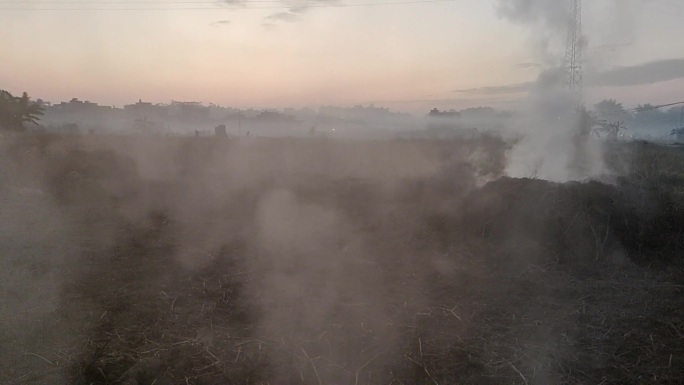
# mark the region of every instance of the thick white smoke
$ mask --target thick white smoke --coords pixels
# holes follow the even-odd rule
[[[564,47],[570,22],[572,1],[544,0],[498,0],[497,9],[500,16],[513,22],[529,26],[535,37],[533,52],[546,67],[539,76],[524,105],[524,109],[517,120],[515,129],[521,136],[521,140],[509,155],[508,174],[517,177],[536,177],[556,181],[583,180],[597,177],[605,174],[600,141],[591,137],[591,123],[587,120],[588,116],[581,109],[583,94],[566,89],[566,73],[562,67]],[[584,35],[582,41],[586,48],[588,40]]]
[[[497,7],[497,12],[500,17],[518,24],[528,26],[531,30],[531,44],[537,59],[546,66],[556,66],[560,64],[559,56],[562,52],[562,45],[565,41],[567,28],[570,15],[570,2],[565,0],[498,0]]]
[[[587,126],[582,122],[583,113],[577,109],[580,102],[578,94],[564,88],[564,71],[552,70],[542,74],[527,99],[524,111],[515,122],[515,129],[522,137],[519,143],[510,151],[506,173],[515,177],[535,177],[558,182],[573,180],[584,180],[599,177],[606,173],[602,152],[602,144],[597,138],[592,138],[586,130]]]

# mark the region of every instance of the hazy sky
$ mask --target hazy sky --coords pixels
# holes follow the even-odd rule
[[[54,102],[77,97],[116,106],[142,99],[157,102],[181,100],[245,107],[298,107],[307,105],[375,103],[416,112],[430,107],[461,108],[476,105],[512,106],[527,82],[533,81],[545,65],[562,62],[565,22],[552,26],[557,20],[544,21],[546,8],[559,7],[564,13],[567,0],[451,0],[422,3],[332,7],[411,0],[268,1],[256,0],[225,4],[215,1],[189,0],[96,0],[92,1],[0,0],[0,87],[15,93],[23,91]],[[584,24],[588,47],[586,63],[588,81],[603,86],[587,88],[590,101],[609,95],[627,103],[680,101],[684,96],[684,3],[679,0],[585,0]]]

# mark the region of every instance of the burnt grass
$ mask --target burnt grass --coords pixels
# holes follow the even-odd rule
[[[616,174],[609,182],[553,183],[541,180],[501,177],[507,145],[495,139],[442,142],[337,143],[332,141],[252,139],[246,151],[242,140],[26,136],[3,142],[1,203],[7,218],[37,218],[21,230],[30,243],[44,245],[15,259],[13,249],[29,250],[11,230],[2,236],[6,285],[2,287],[5,304],[0,323],[0,383],[9,384],[525,384],[684,384],[684,150],[644,143],[615,144],[606,150],[609,166]],[[315,249],[272,248],[260,239],[259,209],[267,193],[286,190],[305,205],[332,210],[345,218],[340,233],[317,240]],[[385,167],[410,149],[439,166],[434,173],[403,174],[395,169],[380,178],[369,172],[344,171],[326,158],[349,152],[349,148],[358,148],[352,157],[365,157]],[[298,277],[297,294],[272,296],[265,285],[273,275],[272,259],[281,254],[290,258],[277,274]],[[243,151],[260,155],[226,170],[224,154]],[[54,290],[54,298],[26,307],[15,305],[43,290]],[[59,260],[51,260],[54,239],[69,239]],[[41,210],[47,206],[60,222],[50,223]],[[38,186],[41,192],[29,193],[8,186]],[[331,280],[337,289],[333,296],[320,294]],[[139,141],[147,141],[142,152],[129,149]],[[49,236],[56,226],[66,235]],[[301,252],[316,259],[290,257]],[[286,307],[273,300],[288,298]]]

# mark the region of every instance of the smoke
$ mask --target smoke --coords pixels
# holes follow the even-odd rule
[[[258,284],[250,288],[255,303],[259,303],[259,336],[270,341],[278,341],[285,350],[319,355],[323,352],[328,359],[337,362],[353,362],[348,356],[353,351],[363,352],[364,345],[351,341],[341,341],[335,325],[345,325],[354,329],[366,329],[378,337],[382,335],[383,321],[388,318],[383,311],[385,302],[379,296],[383,291],[382,278],[370,263],[372,259],[364,253],[361,237],[353,232],[342,214],[333,208],[301,202],[291,191],[278,190],[268,193],[262,198],[257,211],[258,238],[261,250],[259,257],[249,261],[250,269],[264,271],[258,279]],[[325,383],[345,382],[338,374],[330,376],[325,369],[317,370],[316,376],[323,376]],[[272,362],[286,361],[289,356],[275,353]],[[277,374],[277,378],[282,378],[288,374],[287,370]],[[275,365],[277,372],[280,365]],[[365,334],[360,330],[359,335]]]
[[[499,15],[512,21],[524,24],[529,24],[539,28],[543,28],[550,31],[563,32],[565,27],[567,27],[568,19],[570,15],[569,10],[569,6],[570,2],[566,1],[550,0],[499,0],[497,7]]]
[[[475,383],[486,375],[502,381],[523,374],[530,383],[561,383],[556,361],[577,365],[562,354],[578,346],[572,335],[559,337],[557,326],[574,326],[559,303],[578,296],[576,290],[554,281],[557,275],[527,266],[535,260],[546,267],[559,254],[581,252],[582,258],[594,261],[594,238],[611,243],[605,218],[593,223],[577,210],[571,190],[541,181],[499,180],[477,188],[478,177],[500,177],[506,144],[488,136],[477,140],[357,142],[339,140],[248,138],[111,137],[44,136],[45,143],[12,143],[0,153],[1,198],[0,237],[5,252],[0,275],[0,290],[5,300],[0,308],[0,374],[12,383],[90,384],[95,383],[184,383],[189,376],[206,376],[206,383],[363,384],[392,383]],[[540,78],[529,107],[546,113],[529,115],[521,128],[533,127],[538,134],[512,151],[522,157],[526,151],[548,157],[539,172],[555,179],[572,179],[589,171],[569,169],[573,152],[554,159],[578,139],[553,132],[575,116],[572,95],[556,91],[563,75],[549,72]],[[504,359],[516,366],[489,367],[485,364]],[[549,211],[558,209],[563,221],[549,221]],[[612,196],[600,193],[597,208]],[[558,289],[571,290],[567,298],[553,293]],[[607,186],[570,184],[588,190]],[[530,325],[533,319],[558,321]],[[539,296],[540,301],[528,301],[530,295]]]
[[[213,323],[197,326],[198,335],[234,318],[236,313],[213,318],[206,314],[205,301],[186,283],[196,276],[205,276],[205,291],[217,284],[216,276],[225,277],[242,271],[249,272],[249,280],[234,290],[248,305],[253,338],[269,344],[268,368],[262,371],[271,379],[291,379],[293,357],[309,367],[302,372],[309,384],[318,375],[327,383],[353,383],[359,367],[381,374],[383,366],[393,355],[402,326],[424,304],[420,279],[397,279],[411,273],[397,241],[366,235],[365,221],[387,223],[413,234],[415,216],[392,225],[384,199],[396,197],[405,181],[436,176],[445,160],[416,143],[392,142],[383,143],[363,142],[250,139],[235,141],[194,140],[190,138],[124,138],[91,136],[53,139],[43,154],[33,151],[34,162],[21,161],[0,166],[11,186],[17,184],[33,172],[40,201],[24,219],[41,224],[35,232],[17,236],[28,225],[8,218],[21,215],[16,211],[3,211],[2,237],[17,250],[30,239],[42,248],[55,247],[45,259],[56,264],[62,254],[71,254],[71,263],[59,269],[52,265],[44,267],[49,274],[37,276],[8,265],[1,289],[9,300],[0,315],[20,314],[51,319],[64,312],[64,327],[79,332],[69,347],[85,357],[82,372],[96,357],[85,339],[98,338],[127,330],[122,323],[145,327],[150,326],[139,318],[158,309],[160,298],[193,295],[199,317],[193,312],[191,318]],[[53,360],[47,349],[61,351],[62,345],[46,341],[40,350],[30,350],[27,343],[13,337],[7,357],[27,350]],[[24,324],[6,325],[5,332],[41,335]],[[348,184],[367,186],[366,194],[346,196]],[[320,358],[349,365],[353,373],[329,366]],[[7,293],[14,287],[24,291],[16,299]],[[435,269],[445,269],[449,261],[435,261]],[[214,347],[235,343],[208,339]],[[178,310],[187,306],[178,301],[168,305]],[[117,344],[136,339],[123,335]],[[391,265],[396,274],[388,277],[387,266]],[[177,286],[191,292],[172,293]],[[57,248],[61,244],[72,249],[64,252]],[[51,234],[43,243],[42,234]],[[107,349],[117,349],[112,341]]]
[[[536,59],[548,68],[560,65],[565,46],[572,8],[572,0],[498,0],[496,5],[497,14],[503,19],[529,28],[532,49]],[[609,0],[600,2],[583,2],[583,30],[582,43],[585,50],[585,66],[596,71],[611,65],[619,58],[625,47],[631,45],[635,39],[636,22],[631,0]]]
[[[497,8],[500,16],[517,23],[529,26],[537,40],[533,42],[534,53],[545,66],[530,91],[522,112],[519,116],[515,129],[522,138],[518,144],[510,153],[510,162],[507,168],[508,175],[519,177],[537,177],[555,181],[584,180],[599,177],[606,173],[602,157],[601,143],[592,138],[591,131],[593,123],[582,106],[582,95],[566,89],[566,71],[561,67],[563,47],[566,41],[571,14],[572,1],[542,0],[499,0]],[[586,53],[589,39],[582,35],[580,44]]]
[[[75,240],[74,225],[53,202],[51,196],[45,190],[44,179],[47,167],[41,160],[39,146],[33,148],[32,138],[24,138],[4,132],[0,140],[0,240],[2,255],[0,259],[0,296],[3,300],[0,306],[0,370],[3,374],[25,373],[39,373],[44,364],[41,357],[48,348],[58,349],[67,345],[72,335],[72,329],[84,326],[74,322],[67,322],[56,316],[63,305],[61,295],[74,263],[73,257],[82,251]],[[39,378],[46,383],[64,383],[65,370],[58,368]],[[32,374],[17,382],[29,383],[35,379]]]
[[[510,152],[506,173],[515,177],[533,177],[559,182],[574,180],[583,180],[600,177],[607,173],[603,160],[602,143],[591,136],[591,124],[585,110],[579,106],[578,94],[565,88],[565,70],[546,70],[539,77],[527,100],[523,111],[515,122],[515,129],[522,138]]]
[[[499,16],[509,21],[529,27],[531,31],[532,47],[538,60],[547,66],[557,66],[559,62],[558,58],[567,34],[567,29],[570,18],[570,2],[554,0],[498,0],[497,7],[497,12]]]

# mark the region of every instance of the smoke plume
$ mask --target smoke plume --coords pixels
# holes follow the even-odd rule
[[[509,175],[520,177],[539,177],[553,181],[584,180],[605,174],[601,152],[601,144],[591,137],[592,123],[582,106],[583,95],[566,89],[566,72],[562,67],[563,49],[570,24],[572,2],[551,0],[500,0],[497,8],[500,16],[517,23],[529,26],[534,35],[533,48],[538,60],[545,63],[545,67],[539,75],[525,102],[525,107],[516,124],[516,131],[523,137],[511,153],[507,171]],[[585,53],[588,39],[582,35],[581,42]]]
[[[570,13],[570,3],[566,1],[550,0],[499,0],[497,4],[497,11],[499,16],[509,21],[529,27],[531,31],[531,43],[538,60],[548,66],[555,66],[559,64],[558,55],[566,36]]]

